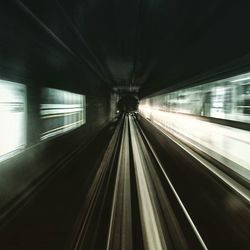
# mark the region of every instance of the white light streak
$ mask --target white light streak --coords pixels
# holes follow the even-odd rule
[[[40,113],[43,124],[43,130],[41,134],[41,140],[61,134],[79,127],[86,122],[86,103],[85,96],[78,94],[73,93],[66,91],[48,88],[44,88],[42,92],[42,100],[43,102],[40,106]]]
[[[10,157],[19,150],[25,147],[26,143],[26,87],[22,84],[0,80],[0,142],[0,161]]]
[[[239,82],[247,80],[250,80],[250,77],[245,77],[247,78],[242,78],[231,81],[231,82],[236,83],[234,82]]]

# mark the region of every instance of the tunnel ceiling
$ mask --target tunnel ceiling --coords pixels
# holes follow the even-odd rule
[[[0,37],[1,75],[10,75],[35,80],[53,85],[70,85],[93,93],[101,88],[108,90],[118,86],[136,88],[140,87],[142,96],[177,84],[184,81],[209,72],[218,73],[222,65],[233,64],[239,64],[239,59],[248,57],[250,49],[249,15],[250,1],[246,0],[230,1],[226,0],[94,0],[10,0],[0,2]]]

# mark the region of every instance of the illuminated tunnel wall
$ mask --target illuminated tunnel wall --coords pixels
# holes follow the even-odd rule
[[[250,73],[249,73],[214,82],[184,89],[154,97],[146,98],[140,101],[139,110],[142,116],[159,126],[165,131],[169,132],[184,142],[212,157],[226,166],[235,173],[248,181],[250,180],[250,134],[249,130],[250,116]],[[219,121],[225,120],[245,124],[246,130],[223,125]],[[216,118],[214,123],[207,119],[202,118]]]
[[[32,114],[28,112],[27,93],[26,86],[23,84],[2,80],[0,80],[0,139],[0,162],[13,156],[20,152],[27,147],[27,135],[29,132],[27,126]],[[50,88],[41,88],[40,92],[41,98],[39,99],[41,103],[40,106],[40,115],[38,123],[40,124],[40,139],[43,140],[60,135],[80,127],[86,123],[86,96],[62,90]],[[33,105],[31,102],[29,105]],[[36,124],[30,124],[31,126]]]
[[[105,98],[90,96],[85,95],[59,89],[43,87],[35,88],[19,83],[0,79],[0,141],[0,162],[13,156],[20,152],[27,147],[31,146],[38,143],[42,140],[55,137],[83,126],[92,130],[95,124],[104,123],[109,121],[113,118],[116,111],[115,107],[116,99],[109,96]],[[88,115],[88,122],[86,125]],[[103,114],[100,116],[97,114]]]
[[[78,86],[62,84],[58,86],[55,84],[50,84],[51,87],[37,83],[28,79],[7,77],[10,79],[0,81],[0,176],[2,181],[0,183],[0,210],[9,209],[14,204],[15,199],[19,201],[26,196],[26,192],[35,189],[35,185],[52,171],[58,164],[63,159],[77,147],[87,145],[104,127],[108,125],[114,116],[116,99],[111,96],[100,88],[96,92],[94,83],[92,89],[88,89],[88,85]]]
[[[250,73],[218,81],[184,89],[154,97],[142,100],[140,105],[144,107],[150,106],[167,112],[173,112],[196,115],[200,116],[224,119],[240,122],[250,123]]]

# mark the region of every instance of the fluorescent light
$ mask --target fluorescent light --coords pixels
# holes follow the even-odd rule
[[[250,80],[250,77],[245,77],[247,78],[243,78],[231,81],[232,82],[238,82],[246,80]]]

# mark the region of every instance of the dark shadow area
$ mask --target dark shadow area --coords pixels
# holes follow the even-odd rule
[[[119,101],[117,105],[118,110],[122,113],[127,112],[133,111],[137,111],[138,109],[138,107],[139,101],[137,96],[131,94],[127,94],[123,96],[122,96]]]

